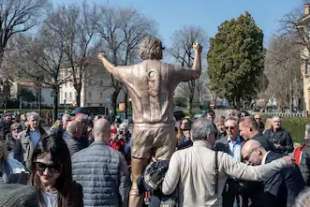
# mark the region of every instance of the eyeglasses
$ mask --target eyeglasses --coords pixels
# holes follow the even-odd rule
[[[232,130],[236,128],[237,127],[230,127],[226,126],[225,129],[228,130],[228,129]]]
[[[21,131],[23,129],[19,128],[13,128],[10,130],[15,131]]]
[[[43,174],[47,168],[50,171],[48,172],[55,173],[59,173],[61,168],[61,165],[57,164],[48,164],[39,162],[35,162],[35,167],[37,171],[41,174]]]

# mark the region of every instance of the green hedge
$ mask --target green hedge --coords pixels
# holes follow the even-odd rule
[[[306,124],[310,123],[310,118],[297,117],[294,117],[290,118],[283,118],[283,123],[282,121],[283,128],[284,128],[288,131],[289,131],[294,141],[294,142],[303,143],[303,139],[304,135],[305,127]]]

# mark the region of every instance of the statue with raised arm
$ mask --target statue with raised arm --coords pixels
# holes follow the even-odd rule
[[[175,89],[180,82],[198,79],[201,73],[201,54],[202,48],[198,43],[194,43],[193,47],[195,51],[195,56],[192,69],[186,69],[173,65],[161,62],[163,48],[160,40],[152,36],[148,36],[140,43],[139,54],[143,61],[137,64],[128,66],[115,66],[106,59],[103,54],[99,54],[98,57],[104,66],[111,74],[125,85],[132,100],[133,119],[134,125],[133,129],[131,158],[132,178],[132,185],[129,197],[129,207],[137,207],[142,205],[142,196],[138,193],[137,179],[143,172],[151,157],[160,160],[169,160],[175,150],[176,144],[176,139],[174,126],[173,107],[174,107],[173,98]]]

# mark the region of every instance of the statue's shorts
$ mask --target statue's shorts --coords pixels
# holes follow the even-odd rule
[[[150,158],[151,156],[159,160],[169,160],[176,148],[176,136],[174,126],[168,125],[152,125],[146,124],[148,125],[135,125],[133,129],[132,144],[131,155],[135,158]]]

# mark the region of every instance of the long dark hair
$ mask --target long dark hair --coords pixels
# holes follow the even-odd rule
[[[70,191],[70,187],[73,181],[72,176],[72,172],[71,157],[67,146],[65,142],[62,137],[62,132],[59,130],[53,132],[47,136],[42,138],[34,151],[31,161],[31,166],[32,172],[30,177],[30,181],[33,186],[40,192],[42,191],[42,187],[39,178],[36,173],[36,167],[35,162],[37,158],[44,155],[49,153],[51,154],[51,158],[54,164],[61,166],[60,176],[58,177],[54,186],[58,192],[59,197],[58,202],[59,206],[61,206]],[[39,201],[42,202],[42,198],[40,195]]]

